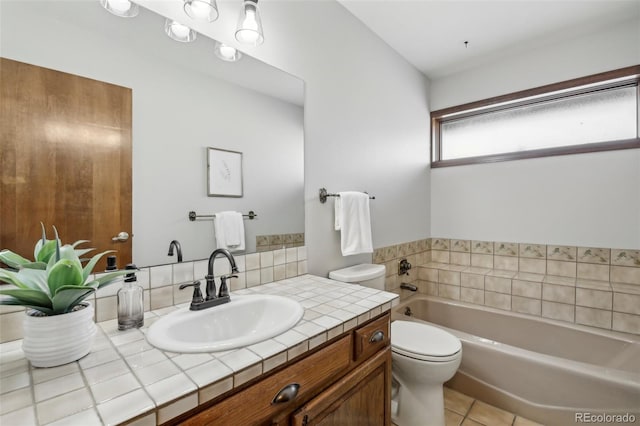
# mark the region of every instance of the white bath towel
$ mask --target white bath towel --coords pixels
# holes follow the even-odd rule
[[[373,252],[369,204],[369,195],[365,193],[359,192],[348,191],[346,192],[339,192],[339,196],[335,201],[335,229],[341,231],[341,251],[344,256]]]
[[[231,251],[240,251],[245,249],[245,237],[243,217],[241,213],[233,211],[223,211],[215,214],[214,221],[214,228],[217,248],[225,248]]]

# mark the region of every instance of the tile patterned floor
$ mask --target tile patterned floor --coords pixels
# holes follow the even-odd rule
[[[542,426],[539,424],[483,402],[446,387],[444,388],[445,406],[445,416],[446,426]]]

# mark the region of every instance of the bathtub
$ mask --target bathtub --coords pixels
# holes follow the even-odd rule
[[[431,296],[415,294],[392,310],[392,320],[411,320],[435,325],[452,333],[462,341],[463,353],[461,365],[457,373],[447,386],[491,404],[543,424],[562,426],[581,423],[600,424],[640,424],[640,340],[637,336],[607,331],[489,308]],[[406,316],[408,308],[412,315]]]

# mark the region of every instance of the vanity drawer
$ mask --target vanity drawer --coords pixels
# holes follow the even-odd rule
[[[390,316],[388,313],[374,321],[359,328],[354,331],[354,360],[357,361],[368,358],[374,353],[390,344]]]
[[[225,399],[208,409],[193,416],[183,423],[187,425],[201,425],[205,424],[226,425],[240,425],[261,424],[281,411],[287,408],[291,409],[313,396],[323,387],[330,383],[349,368],[352,349],[352,335],[347,335],[334,343],[315,353],[294,363],[273,375],[260,381],[240,392]],[[281,395],[281,401],[277,403],[273,402],[276,395]],[[287,393],[296,395],[287,398]]]

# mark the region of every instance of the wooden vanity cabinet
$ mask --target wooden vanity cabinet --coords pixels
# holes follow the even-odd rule
[[[228,425],[233,426],[256,425],[299,426],[308,425],[337,426],[390,426],[391,354],[389,344],[390,314],[386,313],[334,339],[319,349],[285,365],[273,373],[238,391],[184,420],[181,425]],[[281,402],[274,402],[278,394]]]
[[[367,426],[390,425],[390,410],[389,406],[391,383],[391,352],[389,347],[378,353],[325,390],[295,412],[285,422],[273,423],[278,425],[305,426],[317,425],[322,426]]]

